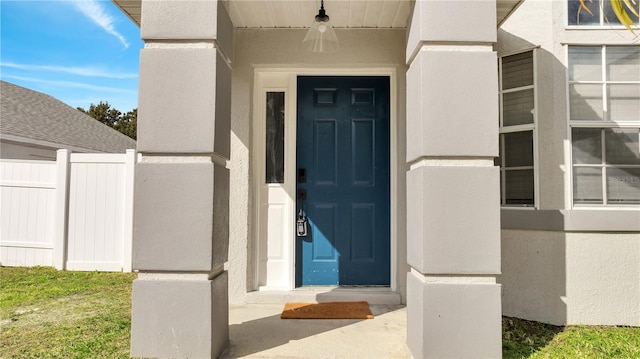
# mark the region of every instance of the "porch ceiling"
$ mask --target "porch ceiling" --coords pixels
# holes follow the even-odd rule
[[[235,28],[304,28],[310,26],[319,8],[320,0],[224,0]],[[335,27],[342,28],[405,28],[414,0],[325,0],[325,8]],[[141,14],[141,0],[111,0],[128,16],[139,26]],[[497,24],[501,24],[522,0],[497,0]]]

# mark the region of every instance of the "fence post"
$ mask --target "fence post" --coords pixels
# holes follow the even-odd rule
[[[124,200],[125,209],[124,210],[124,224],[122,260],[122,268],[123,272],[132,272],[132,253],[133,231],[133,215],[134,195],[135,173],[135,165],[137,161],[137,153],[135,149],[126,149],[125,164],[125,177]]]
[[[54,212],[55,230],[53,250],[53,264],[56,269],[63,270],[66,268],[67,251],[67,243],[68,239],[67,235],[68,221],[69,174],[70,164],[70,151],[65,149],[57,150],[56,169],[55,209]]]

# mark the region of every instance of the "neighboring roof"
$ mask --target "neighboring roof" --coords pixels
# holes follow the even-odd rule
[[[89,116],[48,95],[15,85],[4,81],[0,81],[0,135],[3,139],[10,138],[18,138],[58,144],[63,148],[78,148],[100,152],[119,153],[136,148],[136,141],[121,133],[103,124]]]

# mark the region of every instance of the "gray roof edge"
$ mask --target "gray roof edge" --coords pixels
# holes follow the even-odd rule
[[[107,153],[98,150],[87,148],[58,143],[47,141],[40,140],[24,137],[4,134],[0,134],[0,140],[5,141],[11,142],[17,144],[24,144],[33,145],[38,147],[49,148],[54,150],[61,149],[68,149],[72,151],[86,153]]]
[[[16,136],[22,143],[41,144],[46,143],[47,148],[54,143],[59,147],[70,148],[74,147],[93,152],[118,153],[123,152],[129,148],[136,148],[136,141],[120,132],[98,121],[50,95],[8,82],[0,80],[2,91],[1,105],[3,116],[13,116],[10,120],[5,119],[7,126],[2,126],[2,134]]]

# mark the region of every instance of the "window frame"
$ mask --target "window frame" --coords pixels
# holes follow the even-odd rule
[[[608,22],[605,18],[605,12],[600,7],[599,16],[599,24],[587,24],[583,25],[579,24],[570,24],[569,19],[570,15],[574,16],[577,14],[571,14],[569,8],[570,4],[570,0],[567,0],[564,9],[566,12],[564,17],[565,23],[565,28],[571,30],[627,30],[625,26],[618,22],[618,18],[615,18],[615,22]],[[630,27],[635,30],[640,28],[640,19],[639,21]],[[607,6],[608,4],[604,5]]]
[[[607,88],[608,84],[640,84],[640,80],[636,81],[609,81],[607,74],[607,66],[606,59],[608,47],[637,46],[639,45],[611,45],[605,44],[595,45],[565,44],[566,76],[566,106],[568,149],[568,195],[570,205],[572,209],[613,209],[617,210],[626,209],[638,210],[639,204],[608,203],[607,184],[607,168],[640,168],[640,165],[623,165],[606,163],[606,137],[604,133],[605,129],[640,129],[640,118],[636,121],[618,121],[611,119],[608,109],[609,99]],[[603,116],[603,120],[571,120],[571,97],[570,88],[571,84],[600,84],[602,88],[601,95]],[[601,81],[578,81],[570,79],[570,65],[569,51],[570,47],[597,47],[601,49]],[[602,204],[585,204],[575,203],[574,192],[574,170],[576,168],[597,168],[602,170]],[[601,164],[574,164],[573,153],[573,128],[580,129],[600,129],[601,143]]]
[[[539,111],[537,78],[538,74],[537,66],[538,60],[538,52],[539,46],[506,53],[498,55],[498,76],[499,114],[499,135],[500,163],[498,164],[500,175],[500,204],[502,208],[517,209],[538,209],[539,203],[539,189],[538,138],[538,115]],[[505,94],[529,90],[533,90],[533,122],[529,124],[524,124],[504,126],[504,106],[503,98]],[[503,90],[503,58],[526,53],[532,52],[532,59],[533,83],[530,85],[522,86]],[[524,132],[532,131],[532,136],[533,146],[532,145],[533,166],[506,167],[505,144],[505,134]],[[507,204],[506,191],[506,171],[533,170],[533,204]]]
[[[265,135],[264,150],[265,148],[264,184],[268,185],[277,184],[284,184],[287,173],[286,168],[286,138],[285,133],[286,129],[287,107],[287,95],[286,91],[265,91],[265,119],[264,123]],[[281,127],[277,133],[281,135],[282,139],[280,144],[274,143],[282,152],[279,156],[282,158],[278,168],[273,169],[272,174],[270,171],[269,160],[269,156],[272,152],[269,146],[270,142],[269,138],[270,134],[269,127],[270,118],[269,114],[269,95],[277,96],[281,96],[282,106],[282,118],[273,118],[274,121],[281,121]],[[273,180],[270,179],[270,173],[273,177]],[[277,100],[274,96],[273,101]],[[274,145],[274,151],[276,148]]]

